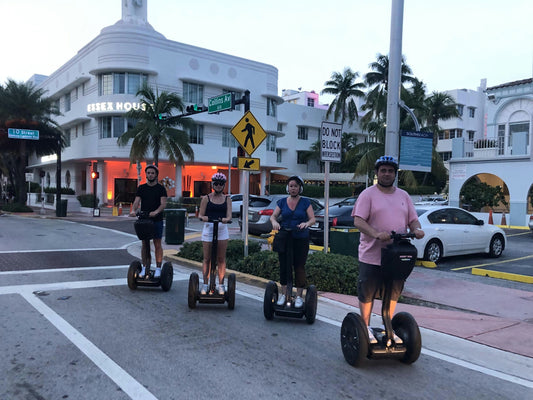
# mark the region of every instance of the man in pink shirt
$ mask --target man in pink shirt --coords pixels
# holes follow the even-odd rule
[[[394,186],[394,183],[398,169],[398,163],[394,157],[388,156],[382,156],[375,162],[375,170],[377,177],[377,184],[365,189],[358,198],[353,209],[354,224],[361,232],[359,248],[359,270],[358,293],[359,305],[361,316],[368,327],[374,299],[380,296],[383,286],[383,281],[381,275],[381,249],[391,242],[391,232],[406,233],[408,228],[419,239],[425,237],[418,220],[416,211],[410,197],[407,192]],[[404,280],[398,280],[393,282],[390,307],[390,315],[393,315],[399,297],[403,289]],[[372,331],[368,329],[370,343],[378,343]]]

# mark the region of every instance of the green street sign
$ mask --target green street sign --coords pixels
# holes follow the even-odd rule
[[[8,131],[8,138],[15,139],[22,139],[39,140],[39,131],[37,130],[19,129],[13,128],[9,128]]]
[[[208,113],[215,113],[223,111],[230,110],[234,109],[234,104],[235,102],[233,93],[224,93],[224,94],[210,98],[208,100]]]

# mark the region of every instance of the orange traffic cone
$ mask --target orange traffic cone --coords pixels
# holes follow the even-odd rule
[[[121,216],[122,214],[123,209],[122,204],[123,203],[119,203],[118,215]]]
[[[199,213],[199,210],[197,205],[195,208],[195,217],[198,217]]]
[[[489,211],[488,225],[489,224],[493,224],[493,212],[491,208]]]
[[[502,213],[501,224],[503,226],[507,225],[505,213]]]

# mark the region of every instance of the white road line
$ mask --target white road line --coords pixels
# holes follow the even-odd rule
[[[39,299],[31,292],[23,290],[20,294],[57,329],[64,335],[94,363],[99,368],[123,390],[128,395],[133,399],[137,400],[157,400],[157,398],[97,347],[84,336]]]
[[[0,287],[0,294],[20,294],[39,311],[59,330],[112,379],[128,393],[133,399],[154,399],[155,397],[90,342],[81,334],[35,296],[33,292],[38,290],[45,291],[127,285],[127,278],[118,278],[86,281],[60,282],[45,284],[17,285]],[[533,389],[533,382],[528,380],[494,370],[437,352],[422,348],[422,354],[500,379]],[[127,268],[127,266],[108,266],[102,267],[74,268],[58,270],[46,270],[59,272],[69,270],[112,269]],[[241,291],[236,289],[236,294],[251,299],[262,302],[264,297]],[[317,315],[316,319],[337,327],[341,327],[341,322],[323,316]],[[189,278],[189,274],[175,273],[173,281],[185,280]],[[5,272],[0,274],[31,273],[46,272],[42,270],[32,270],[30,271],[19,271]],[[328,299],[330,303],[344,304]],[[142,388],[142,392],[137,391],[138,387]],[[126,389],[132,390],[131,394]],[[123,383],[127,388],[123,387]]]
[[[133,242],[130,242],[119,247],[105,248],[104,247],[100,248],[85,248],[63,249],[64,248],[58,249],[43,249],[21,250],[14,251],[12,250],[4,250],[0,251],[0,254],[13,254],[28,253],[32,253],[63,252],[87,251],[101,251],[106,250],[104,251],[114,250],[112,251],[126,249],[133,244],[137,244],[137,241]]]

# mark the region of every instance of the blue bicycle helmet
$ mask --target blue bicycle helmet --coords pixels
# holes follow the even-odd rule
[[[385,155],[378,158],[375,163],[375,170],[378,170],[380,166],[385,165],[389,165],[394,167],[397,172],[399,167],[398,162],[395,157]]]

